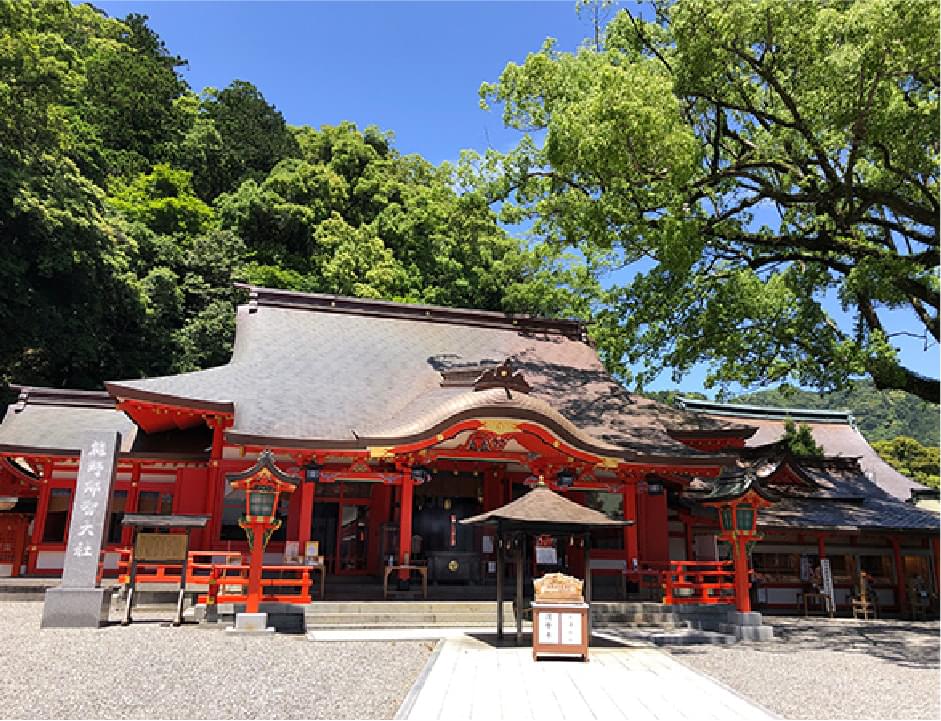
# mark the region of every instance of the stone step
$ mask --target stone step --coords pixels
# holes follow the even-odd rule
[[[326,602],[316,601],[305,607],[305,613],[309,617],[325,614],[357,614],[364,615],[387,614],[408,614],[465,613],[496,614],[496,605],[495,601],[487,602],[424,602],[402,601],[374,602]],[[512,614],[512,603],[504,602],[504,614]]]
[[[471,628],[496,629],[496,622],[492,619],[487,620],[469,621],[446,621],[426,622],[398,621],[362,622],[362,621],[347,623],[340,622],[336,623],[313,624],[308,622],[307,626],[308,630],[327,629],[358,629],[362,628],[371,629],[394,628]],[[508,634],[515,629],[515,622],[505,622],[504,629]],[[531,626],[528,622],[523,624],[524,631],[531,632]]]
[[[342,624],[346,625],[390,623],[397,624],[411,624],[419,626],[440,623],[476,625],[481,623],[488,624],[496,624],[496,614],[462,613],[399,613],[395,614],[319,614],[306,616],[308,625],[331,625]],[[505,622],[513,618],[505,618]]]

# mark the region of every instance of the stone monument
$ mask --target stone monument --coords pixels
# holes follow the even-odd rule
[[[84,436],[73,504],[61,585],[46,591],[41,628],[55,628],[98,627],[107,623],[111,590],[96,587],[97,571],[104,534],[108,508],[121,440],[120,432],[113,431],[91,431]]]

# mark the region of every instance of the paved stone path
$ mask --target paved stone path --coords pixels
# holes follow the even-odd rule
[[[490,637],[463,636],[445,639],[437,657],[415,696],[408,700],[400,713],[407,719],[532,719],[540,721],[602,719],[768,719],[774,716],[712,680],[676,662],[666,653],[652,648],[592,648],[589,663],[566,660],[532,660],[531,647],[496,646]]]

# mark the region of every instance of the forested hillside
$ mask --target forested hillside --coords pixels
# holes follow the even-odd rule
[[[492,309],[566,311],[568,300],[521,242],[504,232],[483,196],[467,190],[458,194],[455,171],[396,151],[391,133],[346,123],[331,127],[292,127],[252,83],[239,79],[222,89],[189,87],[179,72],[186,62],[172,53],[138,14],[115,20],[88,6],[63,2],[0,3],[0,230],[3,240],[0,286],[0,382],[98,389],[105,380],[180,372],[226,362],[231,342],[236,279],[283,288]]]
[[[937,405],[931,404],[899,391],[878,391],[869,381],[860,381],[851,389],[822,394],[789,386],[785,386],[724,398],[724,402],[784,408],[847,410],[852,412],[860,430],[870,443],[893,439],[899,436],[909,436],[928,446],[937,446],[939,442],[939,409]],[[671,405],[677,396],[705,399],[706,395],[673,390],[648,392],[644,394]]]
[[[901,436],[913,437],[924,445],[939,445],[939,406],[921,400],[901,391],[878,391],[870,382],[860,382],[852,389],[822,394],[786,386],[737,396],[731,402],[767,406],[843,410],[851,410],[860,430],[870,442],[889,440]]]

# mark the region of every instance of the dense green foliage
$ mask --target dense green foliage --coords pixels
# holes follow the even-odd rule
[[[790,453],[799,457],[822,457],[823,449],[818,445],[813,437],[811,427],[806,424],[796,424],[792,419],[786,419],[784,425],[784,434],[781,440]]]
[[[505,124],[526,134],[511,152],[467,157],[467,172],[490,192],[508,221],[529,219],[547,254],[576,248],[590,276],[609,289],[596,297],[595,334],[610,366],[629,377],[632,363],[644,366],[633,378],[641,386],[667,368],[677,377],[699,362],[710,366],[707,384],[757,384],[787,380],[823,388],[844,387],[853,377],[869,376],[878,388],[900,389],[937,402],[938,382],[903,366],[883,321],[888,310],[907,315],[906,333],[923,337],[928,346],[938,342],[939,11],[937,3],[902,0],[859,0],[837,3],[766,0],[683,0],[654,3],[655,19],[648,22],[623,9],[577,53],[558,52],[551,40],[521,64],[509,63],[496,83],[482,86],[483,102],[502,105]],[[842,322],[837,302],[853,322]]]
[[[939,465],[941,458],[938,445],[925,446],[909,436],[900,436],[890,440],[874,442],[873,446],[883,459],[901,473],[916,481],[934,488],[941,488],[941,477],[939,477]]]
[[[237,279],[283,288],[492,309],[569,311],[569,296],[555,288],[554,268],[502,229],[482,193],[471,190],[459,193],[456,172],[395,151],[391,134],[346,123],[331,128],[292,127],[250,82],[235,80],[228,87],[193,93],[178,72],[184,61],[171,53],[137,14],[117,21],[88,6],[60,2],[0,2],[0,365],[0,381],[96,389],[105,380],[185,371],[225,362],[229,357]]]

